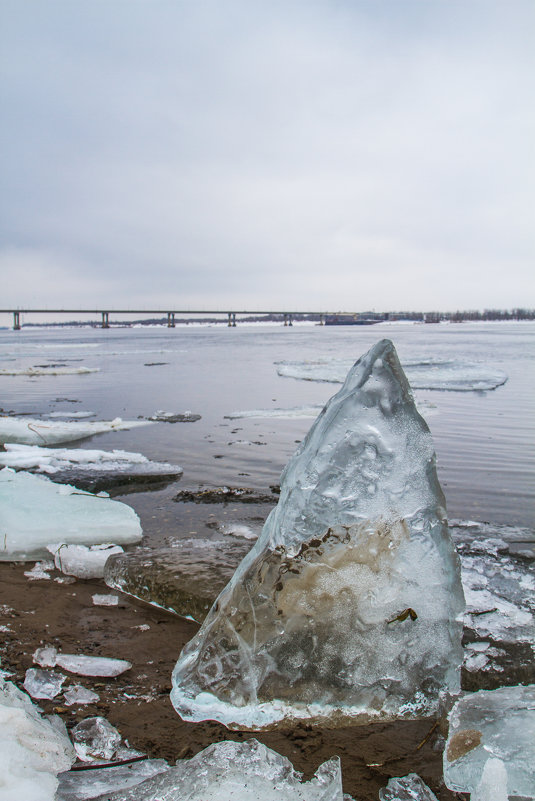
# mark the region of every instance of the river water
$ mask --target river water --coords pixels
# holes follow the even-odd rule
[[[238,327],[192,325],[174,328],[24,328],[18,332],[0,329],[0,406],[6,411],[46,416],[52,412],[95,412],[94,420],[146,418],[158,411],[199,413],[202,419],[193,423],[160,423],[132,430],[109,433],[76,443],[73,447],[137,451],[152,459],[181,465],[184,471],[181,481],[161,491],[133,493],[123,498],[140,513],[146,537],[181,536],[185,522],[172,500],[179,489],[223,486],[242,486],[264,489],[278,482],[280,472],[312,423],[313,416],[337,389],[347,367],[380,338],[392,338],[413,385],[417,403],[432,432],[435,441],[439,477],[445,493],[450,517],[521,526],[534,526],[535,430],[535,323],[420,324],[401,323],[359,327],[248,325],[238,323]],[[73,369],[98,368],[97,372],[60,375],[9,375],[5,374],[52,363]]]

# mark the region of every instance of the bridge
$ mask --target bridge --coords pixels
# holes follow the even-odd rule
[[[283,320],[285,326],[292,326],[295,317],[305,317],[316,319],[320,325],[325,324],[326,318],[359,322],[377,322],[388,318],[387,314],[343,312],[293,311],[267,310],[269,311],[249,310],[221,311],[222,310],[162,309],[63,309],[14,308],[9,309],[0,309],[0,314],[13,315],[13,330],[21,330],[21,315],[75,315],[78,319],[83,315],[95,315],[101,328],[106,329],[111,327],[110,315],[139,315],[156,316],[167,321],[167,327],[174,328],[176,324],[176,317],[182,316],[227,317],[229,327],[236,327],[237,317],[277,317]]]

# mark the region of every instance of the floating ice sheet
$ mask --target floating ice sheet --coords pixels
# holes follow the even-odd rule
[[[427,425],[417,411],[391,341],[382,340],[357,362],[339,393],[327,404],[283,473],[279,505],[270,514],[259,539],[215,603],[197,636],[184,648],[173,674],[172,702],[180,715],[187,720],[217,719],[230,727],[257,729],[309,718],[331,726],[385,719],[422,717],[436,713],[440,692],[457,691],[462,657],[460,613],[465,609],[458,562],[446,525],[444,499],[436,475],[433,445]]]
[[[535,797],[535,685],[506,687],[488,691],[480,691],[466,695],[457,702],[450,713],[450,730],[444,753],[444,780],[448,788],[455,791],[475,793],[481,784],[485,766],[490,758],[499,760],[504,764],[507,777],[507,791],[510,796]],[[499,771],[490,766],[487,770],[487,783],[494,781],[499,784]],[[494,797],[488,801],[497,801]]]
[[[63,366],[32,366],[29,367],[0,368],[0,376],[42,376],[81,375],[99,372],[100,368],[77,367]]]
[[[133,509],[122,503],[81,491],[69,485],[57,485],[45,477],[4,468],[0,474],[0,561],[29,561],[48,555],[47,546],[53,543],[93,544],[110,543],[138,543],[142,535],[139,519]]]
[[[54,801],[57,784],[56,774],[69,769],[75,758],[73,749],[64,725],[59,718],[45,719],[27,695],[19,690],[15,685],[0,678],[0,798],[4,801],[15,799],[22,801]]]
[[[404,362],[403,367],[413,389],[423,389],[449,391],[477,391],[492,390],[505,383],[509,377],[502,371],[486,364],[465,362],[461,360],[440,360],[423,358]],[[327,360],[318,360],[305,361],[283,361],[277,363],[277,371],[280,376],[318,382],[343,383],[346,375],[352,365],[350,361],[333,359]]]
[[[80,421],[69,422],[45,420],[22,417],[0,416],[0,443],[14,443],[34,445],[52,445],[79,440],[101,433],[130,429],[136,427],[154,424],[148,420],[124,421],[119,417],[111,421],[78,422]]]
[[[109,451],[82,449],[61,449],[11,443],[6,443],[5,452],[0,454],[0,465],[45,473],[55,477],[58,473],[63,476],[72,474],[72,482],[81,478],[98,476],[98,474],[120,474],[128,476],[180,476],[183,472],[181,466],[165,463],[153,462],[139,453],[117,450]]]
[[[342,781],[339,758],[334,758],[322,764],[309,782],[302,782],[302,774],[295,771],[290,761],[253,739],[243,742],[226,741],[213,744],[189,760],[180,760],[177,765],[129,790],[106,794],[99,797],[97,801],[162,801],[227,801],[234,798],[238,801],[311,801],[343,801]]]
[[[179,422],[184,423],[188,423],[195,422],[201,419],[201,415],[192,412],[188,410],[184,412],[172,412],[161,410],[159,410],[147,419],[152,421],[159,422],[175,423]]]

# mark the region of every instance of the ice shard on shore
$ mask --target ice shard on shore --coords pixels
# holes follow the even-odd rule
[[[429,429],[415,407],[410,388],[391,342],[383,339],[354,365],[340,391],[327,404],[282,474],[280,501],[268,518],[259,539],[214,604],[199,632],[183,651],[174,670],[171,700],[184,720],[216,719],[232,728],[261,729],[305,719],[331,726],[432,715],[437,711],[441,693],[459,690],[463,596],[458,559],[448,532],[444,497],[436,475],[434,448]]]

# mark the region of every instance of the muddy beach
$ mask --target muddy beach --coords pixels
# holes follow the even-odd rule
[[[92,599],[93,594],[110,593],[109,588],[100,580],[77,580],[72,583],[58,583],[53,580],[30,581],[24,574],[32,565],[0,564],[2,599],[0,621],[4,637],[0,656],[2,669],[11,673],[10,679],[22,688],[26,670],[33,666],[32,654],[41,645],[52,645],[65,652],[121,658],[133,663],[130,670],[115,679],[81,677],[68,674],[64,689],[79,683],[99,694],[101,700],[91,705],[66,707],[61,705],[61,694],[53,701],[40,700],[39,704],[45,713],[59,713],[69,729],[86,717],[100,715],[108,719],[134,748],[169,761],[191,757],[212,743],[225,739],[242,740],[255,736],[269,747],[284,755],[309,778],[322,762],[334,755],[341,757],[344,791],[360,801],[377,801],[379,789],[385,786],[390,777],[417,772],[442,801],[466,797],[447,790],[442,783],[442,752],[444,741],[439,725],[429,719],[331,730],[300,725],[289,730],[254,734],[229,730],[217,723],[185,723],[177,715],[170,702],[171,674],[180,650],[199,628],[196,623],[119,594],[119,605],[114,607],[94,606]]]

